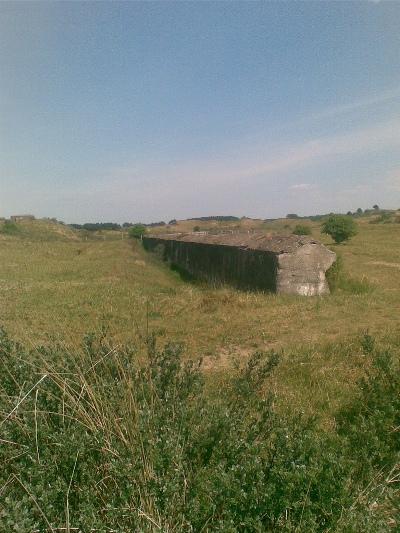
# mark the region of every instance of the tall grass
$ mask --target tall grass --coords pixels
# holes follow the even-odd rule
[[[399,372],[391,353],[380,351],[373,341],[362,339],[365,356],[371,364],[354,400],[338,414],[338,429],[330,433],[321,433],[314,420],[297,413],[282,415],[277,412],[269,381],[280,359],[274,352],[253,354],[245,366],[228,377],[218,391],[207,390],[199,362],[183,362],[181,345],[169,344],[159,347],[154,336],[146,338],[146,357],[141,357],[139,347],[111,345],[106,335],[85,337],[82,349],[70,354],[58,344],[29,351],[0,332],[0,437],[0,531],[42,531],[166,531],[382,531],[395,521],[397,467],[399,456]]]

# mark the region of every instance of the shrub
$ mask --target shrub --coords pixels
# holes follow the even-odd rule
[[[155,337],[147,337],[147,357],[140,363],[136,347],[119,348],[108,343],[106,336],[86,335],[81,352],[70,353],[62,346],[44,347],[30,352],[0,331],[0,399],[2,442],[0,449],[2,504],[0,508],[0,531],[45,531],[58,528],[106,531],[244,531],[381,531],[368,504],[356,516],[354,503],[365,484],[383,464],[389,469],[395,459],[397,435],[387,431],[398,426],[399,405],[394,396],[399,383],[394,370],[385,360],[378,373],[366,380],[354,405],[343,411],[339,423],[340,435],[327,435],[316,427],[316,421],[298,414],[284,415],[276,412],[270,379],[279,361],[278,353],[257,352],[227,380],[226,386],[213,395],[206,390],[199,363],[182,361],[182,346],[172,343],[158,349]],[[371,445],[373,455],[360,475],[358,428],[362,433],[363,458]],[[349,525],[357,517],[368,522],[368,529],[360,522]],[[385,447],[380,455],[378,443]]]
[[[142,224],[135,224],[129,229],[128,233],[130,238],[140,239],[146,232],[146,227]]]
[[[352,484],[359,487],[360,495],[368,506],[381,510],[384,520],[376,530],[383,531],[389,530],[388,521],[392,522],[392,526],[396,527],[395,515],[400,511],[398,488],[400,469],[400,377],[399,360],[390,350],[378,348],[373,338],[366,334],[361,341],[364,353],[368,357],[366,375],[359,381],[356,396],[350,404],[341,409],[337,417],[338,435],[343,438],[352,472]]]
[[[13,235],[19,233],[20,230],[17,224],[11,221],[7,220],[3,223],[2,227],[0,224],[0,232],[7,235]]]
[[[351,217],[344,215],[332,215],[322,224],[322,232],[331,236],[336,243],[340,243],[344,242],[348,240],[353,236],[357,234],[357,226],[355,222]]]
[[[306,225],[304,225],[298,224],[300,225],[296,225],[293,231],[293,234],[298,235],[311,235],[312,232],[310,227]]]

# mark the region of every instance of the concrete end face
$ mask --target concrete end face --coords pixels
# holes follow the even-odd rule
[[[299,248],[295,253],[283,253],[278,256],[277,287],[277,292],[287,294],[296,294],[304,296],[317,296],[331,293],[325,275],[326,272],[334,262],[336,258],[336,254],[320,243],[309,243]]]

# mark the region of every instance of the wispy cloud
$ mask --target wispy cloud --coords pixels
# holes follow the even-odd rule
[[[239,181],[263,178],[267,179],[282,174],[308,167],[324,160],[328,163],[338,156],[345,155],[354,156],[369,152],[373,150],[377,152],[400,147],[400,118],[340,135],[316,138],[300,143],[288,145],[283,144],[266,146],[255,153],[246,154],[245,149],[242,154],[224,153],[219,158],[205,161],[187,161],[159,169],[151,165],[149,175],[154,177],[148,181],[151,187],[154,178],[160,184],[165,182],[168,187],[190,186],[201,184],[219,185],[233,184]],[[129,172],[126,168],[122,174],[129,179]],[[134,175],[138,172],[136,168]]]
[[[289,187],[290,190],[299,191],[307,191],[313,188],[313,184],[307,183],[298,183],[300,184],[295,184]]]
[[[369,108],[380,105],[380,104],[389,103],[400,99],[400,83],[398,87],[394,87],[377,93],[366,96],[362,96],[350,102],[335,106],[330,107],[307,116],[307,120],[317,120],[333,118],[337,116],[356,111]]]

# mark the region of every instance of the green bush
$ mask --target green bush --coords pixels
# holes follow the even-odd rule
[[[322,232],[331,236],[336,243],[340,243],[344,242],[348,240],[353,236],[357,234],[357,225],[352,217],[344,215],[332,215],[322,224]]]
[[[395,369],[386,361],[362,383],[356,401],[340,414],[339,433],[326,434],[317,427],[316,421],[295,413],[289,416],[277,413],[269,379],[280,359],[276,353],[257,352],[214,395],[206,389],[199,363],[182,361],[182,347],[173,343],[158,349],[155,337],[147,338],[147,358],[141,362],[136,347],[119,348],[108,343],[106,336],[86,335],[82,351],[70,353],[59,345],[29,351],[0,332],[0,400],[2,440],[0,450],[2,499],[0,509],[0,531],[45,531],[58,528],[79,528],[83,531],[231,531],[381,531],[382,516],[371,511],[369,500],[365,506],[359,496],[380,468],[390,469],[396,459],[399,404],[394,395],[400,381]],[[360,448],[365,464],[359,465]]]
[[[0,233],[2,233],[8,235],[13,235],[19,233],[20,230],[17,224],[11,221],[7,220],[1,225],[0,226]]]
[[[399,525],[396,519],[400,512],[399,486],[400,462],[400,379],[399,358],[394,356],[391,351],[377,347],[374,339],[366,334],[361,342],[364,353],[368,357],[366,375],[359,381],[356,397],[338,413],[337,420],[338,435],[343,439],[351,469],[353,487],[359,487],[360,496],[367,505],[380,509],[380,525],[376,531],[389,531],[388,522],[396,529]]]
[[[310,227],[306,225],[298,224],[300,225],[296,225],[293,231],[293,234],[298,235],[311,235],[312,232]]]
[[[135,224],[129,229],[128,234],[130,238],[141,239],[142,237],[146,232],[146,228],[144,225],[140,224]]]

